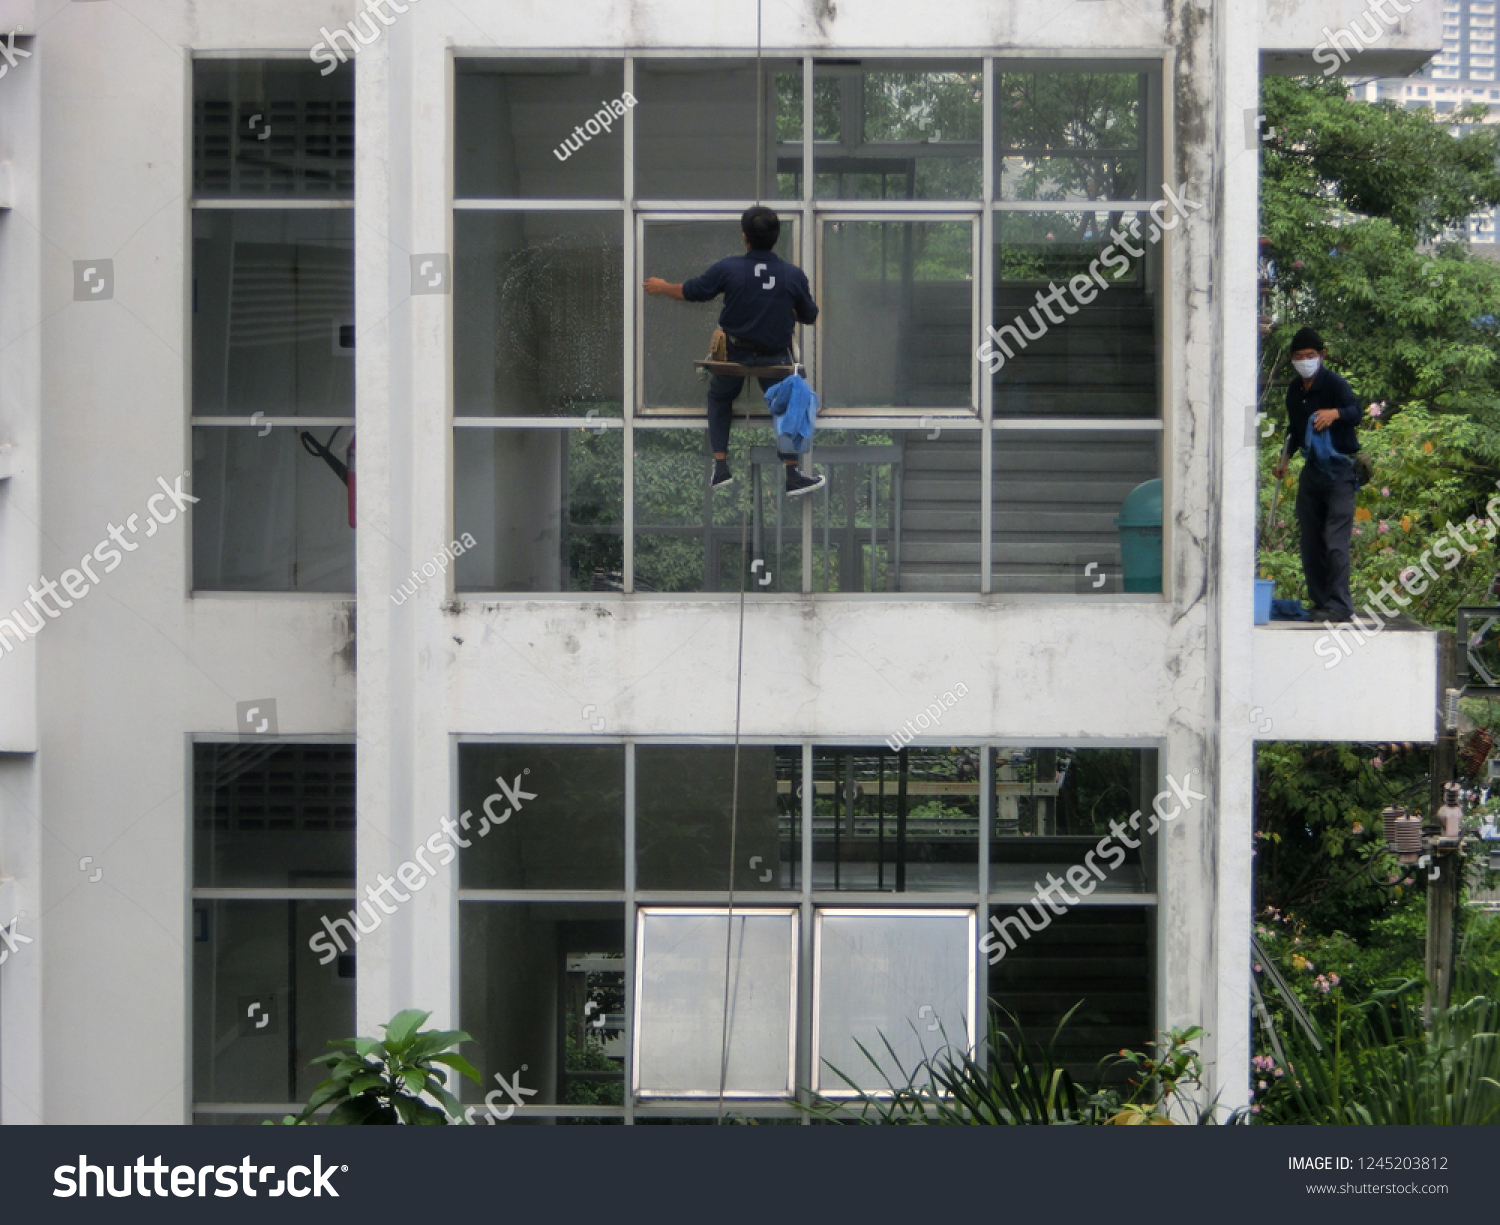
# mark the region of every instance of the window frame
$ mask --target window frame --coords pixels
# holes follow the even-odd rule
[[[193,401],[193,287],[196,275],[193,251],[193,221],[197,212],[259,210],[281,212],[306,210],[354,212],[356,195],[323,197],[255,195],[198,196],[192,189],[193,169],[191,162],[196,148],[193,116],[189,114],[189,193],[186,210],[187,241],[186,250],[188,304],[185,370],[188,406],[187,443],[191,457],[197,428],[253,429],[258,433],[268,428],[318,429],[339,428],[355,429],[355,415],[254,415],[247,417],[196,413]],[[189,542],[186,556],[188,598],[230,595],[272,599],[289,597],[339,600],[353,598],[356,591],[308,591],[296,588],[258,590],[198,586],[194,563],[195,516],[189,519]],[[302,54],[266,52],[248,56],[216,52],[194,53],[190,60],[190,75],[199,63],[242,63],[248,60],[303,65]],[[351,302],[351,321],[357,341],[360,296],[357,283]],[[340,66],[353,73],[353,62]],[[354,407],[358,409],[358,389],[356,384]],[[357,587],[357,557],[353,568]]]
[[[994,244],[998,215],[1007,211],[1068,211],[1068,205],[1147,211],[1156,198],[1121,201],[1007,201],[999,199],[995,179],[999,150],[995,110],[997,75],[1005,72],[1134,73],[1141,77],[1141,192],[1171,164],[1171,93],[1166,88],[1168,57],[1073,54],[1058,58],[974,55],[935,56],[930,49],[887,49],[856,57],[886,71],[930,71],[978,62],[982,71],[981,196],[972,200],[823,200],[815,194],[815,150],[830,143],[814,140],[818,49],[780,48],[775,59],[802,61],[801,197],[768,201],[785,217],[797,214],[796,262],[812,269],[813,293],[823,306],[823,225],[830,220],[968,219],[974,224],[971,352],[975,352],[994,319]],[[1159,336],[1156,416],[1146,418],[996,417],[993,382],[976,357],[970,368],[970,406],[931,408],[827,408],[819,415],[825,429],[927,429],[946,418],[979,426],[979,590],[948,592],[823,593],[815,591],[811,566],[812,506],[802,507],[803,568],[802,595],[826,598],[965,600],[992,595],[995,430],[1083,432],[1102,429],[1147,430],[1160,434],[1158,467],[1170,498],[1173,383],[1167,358],[1173,315],[1170,299],[1177,235],[1168,231],[1159,242],[1163,272],[1156,303]],[[621,595],[635,595],[634,430],[656,428],[703,428],[703,409],[644,407],[644,328],[641,322],[644,226],[650,220],[719,220],[753,204],[754,200],[644,200],[635,194],[635,113],[628,107],[617,134],[623,145],[623,177],[620,196],[585,200],[448,198],[451,210],[544,210],[557,212],[624,209],[624,292],[622,334],[625,398],[623,418],[613,423],[602,420],[452,417],[452,429],[574,425],[624,429],[624,570]],[[624,91],[634,92],[637,62],[662,59],[744,59],[740,48],[605,52],[588,58],[624,61]],[[513,60],[556,57],[565,53],[555,48],[497,49],[450,53],[451,72],[460,59]],[[1162,593],[1111,593],[1109,602],[1164,602],[1171,598],[1173,567],[1165,566]],[[817,385],[822,338],[810,327],[802,332],[802,358]],[[463,592],[468,599],[577,598],[578,592],[518,593]],[[1172,551],[1173,530],[1169,515],[1163,533],[1164,554]],[[679,592],[669,598],[717,598],[714,592]],[[817,463],[816,442],[806,462]],[[748,589],[750,598],[772,598]],[[449,158],[458,156],[450,137]]]

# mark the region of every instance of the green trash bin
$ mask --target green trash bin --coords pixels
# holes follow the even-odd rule
[[[1115,521],[1120,537],[1124,592],[1160,593],[1162,589],[1163,481],[1158,478],[1139,485],[1128,494]]]

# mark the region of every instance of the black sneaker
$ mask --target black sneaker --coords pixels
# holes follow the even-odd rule
[[[718,489],[732,484],[734,479],[727,464],[727,460],[716,460],[714,470],[710,485],[710,489]]]
[[[786,492],[788,497],[796,497],[804,495],[822,487],[826,482],[825,477],[820,473],[809,476],[803,474],[794,466],[788,466],[786,474]]]

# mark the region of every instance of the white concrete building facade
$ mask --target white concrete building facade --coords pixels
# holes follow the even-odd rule
[[[1356,4],[1263,13],[1252,3],[959,6],[579,3],[530,8],[498,3],[0,3],[19,56],[0,84],[0,783],[0,918],[16,940],[0,961],[0,1123],[255,1122],[306,1098],[323,1045],[416,1006],[473,1035],[475,1064],[529,1090],[519,1117],[635,1122],[712,1117],[722,1088],[739,1113],[790,1116],[784,1098],[857,1069],[852,1041],[960,1041],[993,996],[1035,1029],[1082,1000],[1068,1057],[1080,1065],[1169,1026],[1203,1025],[1211,1092],[1232,1107],[1247,1093],[1253,750],[1255,739],[1428,739],[1436,670],[1428,636],[1381,634],[1330,669],[1310,634],[1254,629],[1256,112],[1262,48],[1285,71]],[[645,297],[642,278],[684,279],[738,249],[740,211],[760,201],[781,214],[780,252],[807,270],[822,315],[798,340],[824,407],[810,463],[830,476],[826,492],[785,499],[764,413],[735,420],[732,491],[709,495],[700,381],[713,310]],[[1161,580],[1121,554],[1121,505],[1149,481],[1161,482]],[[1432,54],[1431,30],[1410,18],[1385,48],[1392,71]]]

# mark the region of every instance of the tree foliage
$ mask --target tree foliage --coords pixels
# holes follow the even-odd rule
[[[1263,84],[1265,123],[1275,134],[1265,142],[1262,181],[1262,232],[1270,241],[1269,274],[1274,325],[1263,349],[1263,375],[1285,385],[1286,351],[1293,330],[1306,323],[1318,327],[1329,346],[1331,363],[1348,378],[1362,400],[1387,404],[1387,419],[1413,405],[1444,415],[1465,414],[1486,428],[1469,442],[1473,454],[1500,472],[1500,332],[1493,313],[1500,296],[1500,264],[1472,257],[1463,245],[1441,241],[1471,215],[1500,203],[1500,128],[1485,125],[1453,136],[1450,126],[1478,116],[1465,110],[1440,121],[1432,112],[1354,101],[1340,81],[1269,78]]]

